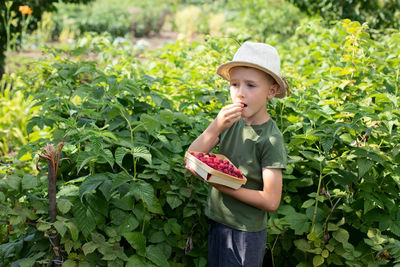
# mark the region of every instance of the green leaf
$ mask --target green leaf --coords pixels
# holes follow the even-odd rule
[[[360,178],[364,176],[369,170],[373,165],[373,162],[370,160],[364,158],[360,158],[358,159],[357,160],[358,170],[359,176]]]
[[[122,210],[128,211],[132,211],[134,207],[134,200],[132,196],[128,194],[120,198],[113,198],[111,202],[114,206]]]
[[[172,123],[174,119],[175,118],[174,113],[173,113],[169,110],[162,110],[160,113],[160,118],[162,123],[168,125],[172,124]]]
[[[140,255],[144,256],[146,251],[146,237],[140,232],[127,232],[123,234],[124,237],[132,247],[132,248],[136,249],[137,253]]]
[[[95,217],[91,209],[83,205],[81,201],[77,200],[73,203],[72,209],[73,215],[74,213],[74,217],[77,221],[77,224],[79,228],[85,237],[88,237],[96,227],[96,223],[94,217]]]
[[[93,65],[86,63],[87,64],[82,64],[77,71],[73,74],[74,76],[80,73],[84,73],[83,72],[92,74],[93,73],[95,72],[95,67]]]
[[[298,239],[293,242],[296,247],[297,248],[302,251],[305,252],[309,251],[311,247],[309,242],[304,239]]]
[[[47,253],[43,252],[36,252],[34,256],[27,258],[24,259],[19,262],[19,267],[30,267],[35,265],[36,261],[42,257]]]
[[[340,229],[332,233],[333,238],[339,242],[343,244],[343,243],[347,243],[349,238],[349,234],[345,229],[341,228]]]
[[[67,185],[62,186],[58,192],[57,193],[57,197],[65,196],[66,197],[72,197],[79,196],[79,187],[75,185],[71,184],[67,184]]]
[[[69,254],[71,251],[74,245],[74,241],[70,239],[69,239],[65,241],[64,245],[65,251]]]
[[[92,136],[90,139],[90,144],[92,145],[93,151],[94,151],[96,155],[101,155],[102,147],[102,138],[99,136]]]
[[[313,258],[313,266],[319,266],[323,264],[324,262],[324,258],[320,255],[315,255]]]
[[[321,254],[322,257],[327,258],[329,257],[329,250],[325,249],[324,249]]]
[[[51,228],[51,224],[48,222],[40,222],[36,224],[36,228],[40,231],[44,231],[42,232],[49,230]]]
[[[288,222],[290,224],[290,228],[294,230],[296,235],[300,235],[308,231],[310,227],[310,222],[308,218],[305,214],[299,213],[294,212],[284,218],[284,220]]]
[[[82,249],[84,253],[84,255],[90,254],[91,253],[95,251],[99,246],[99,245],[91,241],[86,243],[82,246]]]
[[[329,155],[328,154],[332,148],[334,144],[335,140],[332,136],[331,138],[322,138],[321,141],[323,149],[325,153],[325,155]]]
[[[114,175],[112,187],[112,191],[113,190],[125,183],[129,182],[134,180],[134,177],[129,174],[128,174],[124,172],[120,172],[120,173]]]
[[[76,263],[77,264],[74,260],[68,259],[67,260],[63,262],[62,267],[76,267]]]
[[[112,181],[110,180],[106,180],[99,186],[99,190],[100,190],[107,201],[109,201],[111,197],[112,191]]]
[[[77,166],[79,166],[78,171],[77,170],[78,174],[82,168],[90,161],[97,158],[97,156],[93,155],[92,154],[85,151],[82,151],[81,153],[80,151],[77,160]]]
[[[155,195],[153,198],[153,203],[152,205],[148,207],[149,212],[151,212],[157,214],[164,215],[164,214],[161,204],[159,200]]]
[[[102,152],[101,156],[110,164],[111,168],[113,168],[114,164],[114,158],[112,152],[108,149],[104,149]]]
[[[63,214],[65,214],[71,209],[72,205],[72,204],[69,200],[64,198],[61,198],[57,200],[57,207],[59,211]]]
[[[136,158],[142,158],[146,160],[149,164],[152,164],[152,156],[151,154],[146,147],[142,146],[138,146],[140,147],[134,147],[133,151],[131,151],[131,154]]]
[[[29,174],[25,174],[22,179],[22,189],[25,190],[35,188],[38,186],[38,181],[37,177]]]
[[[82,199],[85,194],[94,192],[98,186],[102,184],[104,181],[108,180],[108,178],[106,174],[102,173],[96,173],[98,174],[94,174],[87,177],[86,178],[79,188],[79,193],[81,201],[82,201]]]
[[[168,219],[167,223],[165,224],[169,226],[167,227],[172,230],[173,233],[177,235],[181,234],[181,225],[179,224],[178,223],[176,218],[170,218],[172,219]]]
[[[126,262],[126,267],[132,267],[143,266],[147,266],[146,262],[145,264],[145,259],[137,255],[131,255],[133,256],[129,257],[127,264]]]
[[[122,165],[123,159],[127,152],[127,149],[123,147],[118,147],[115,152],[115,159],[117,164],[121,167],[123,167]]]
[[[149,133],[157,132],[159,128],[161,125],[160,123],[155,117],[145,113],[144,112],[141,116],[140,120],[143,124],[144,127],[147,131]]]
[[[65,234],[67,230],[67,228],[63,221],[56,221],[55,223],[54,221],[54,226],[56,229],[59,234],[60,232],[60,234],[62,238]]]
[[[197,212],[197,208],[192,206],[192,205],[187,204],[189,205],[186,205],[183,210],[183,216],[184,218],[191,217],[191,216],[196,214]]]
[[[188,198],[190,197],[192,193],[192,189],[183,187],[179,188],[179,194],[184,196],[184,197]]]
[[[67,222],[66,225],[67,227],[70,231],[71,236],[73,241],[77,241],[79,236],[79,230],[77,226],[76,227],[75,223],[71,222]]]
[[[396,220],[394,220],[391,222],[390,231],[399,237],[400,237],[400,219]]]
[[[154,243],[159,243],[164,241],[165,239],[165,233],[161,231],[156,231],[158,232],[155,232],[150,235],[149,242]]]
[[[306,209],[314,205],[315,203],[315,199],[309,199],[303,203],[301,207],[301,208],[305,208]]]
[[[105,198],[100,194],[90,194],[86,196],[86,198],[87,202],[92,209],[98,212],[105,217],[107,217],[109,209],[109,202],[107,202]]]
[[[163,252],[159,247],[154,245],[149,245],[151,246],[146,247],[146,256],[147,258],[158,266],[161,266],[166,267],[170,266],[168,262],[166,257]]]
[[[134,230],[139,226],[139,222],[138,221],[134,215],[128,215],[130,216],[126,216],[124,221],[123,221],[121,225],[120,225],[115,229],[119,232],[117,233],[130,232]]]
[[[151,207],[153,205],[154,189],[152,185],[143,181],[138,181],[140,182],[133,183],[132,186],[132,191],[134,195],[146,203],[148,207]]]
[[[22,178],[15,174],[12,175],[8,176],[7,177],[6,182],[10,189],[12,190],[19,191],[20,189],[21,182]]]
[[[175,195],[169,194],[168,194],[166,198],[167,202],[170,206],[173,210],[174,209],[179,206],[183,203],[179,197]]]

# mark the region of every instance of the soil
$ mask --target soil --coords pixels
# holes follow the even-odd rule
[[[176,41],[179,33],[170,31],[164,31],[166,32],[161,32],[161,33],[157,35],[153,35],[148,37],[139,38],[135,38],[135,41],[143,40],[148,42],[150,44],[150,48],[159,48],[166,44],[168,42],[172,41]]]

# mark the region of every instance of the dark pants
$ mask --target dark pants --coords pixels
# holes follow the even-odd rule
[[[208,235],[208,267],[262,267],[266,244],[266,237],[267,229],[257,232],[247,232],[234,229],[211,220],[209,220],[210,224],[210,229]]]

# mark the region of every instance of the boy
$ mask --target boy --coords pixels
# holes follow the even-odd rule
[[[230,82],[230,93],[233,104],[223,107],[217,116],[203,133],[190,145],[189,150],[208,153],[219,143],[219,153],[228,157],[235,166],[239,168],[247,179],[247,183],[242,187],[236,190],[214,183],[210,188],[205,212],[210,221],[210,229],[208,237],[208,263],[210,267],[262,266],[266,243],[267,212],[276,211],[281,200],[282,182],[282,169],[286,168],[287,156],[282,135],[276,124],[270,117],[267,110],[267,102],[274,97],[284,97],[288,92],[287,84],[280,74],[280,58],[275,48],[266,44],[250,42],[245,42],[238,50],[231,61],[221,65],[217,70],[217,74]]]

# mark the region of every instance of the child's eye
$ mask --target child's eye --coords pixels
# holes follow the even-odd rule
[[[252,84],[248,84],[248,87],[256,87],[256,85]]]
[[[231,86],[236,87],[238,87],[238,83],[231,83]]]

